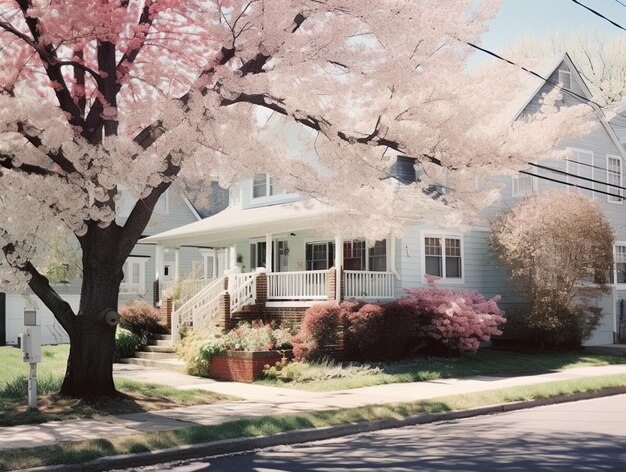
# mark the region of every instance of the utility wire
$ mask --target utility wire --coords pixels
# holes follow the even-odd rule
[[[549,177],[536,174],[526,171],[520,171],[519,173],[526,175],[553,182],[561,184],[572,187],[578,188],[582,190],[586,190],[597,193],[602,194],[623,200],[621,193],[619,194],[611,193],[596,189],[591,188],[576,184],[572,183],[565,182]]]
[[[538,164],[532,163],[528,163],[532,166],[538,169],[542,169],[568,177],[572,177],[581,180],[583,180],[609,187],[616,188],[622,190],[626,190],[624,187],[606,182],[601,181],[593,179],[588,177],[582,176],[546,166]]]
[[[597,11],[586,5],[577,0],[570,0],[574,3],[584,8],[595,15],[607,21],[618,28],[626,32],[626,28],[623,27],[619,24],[607,17]],[[623,5],[624,6],[621,2],[617,2]]]
[[[615,0],[617,3],[624,7],[626,7],[626,4],[620,0]]]

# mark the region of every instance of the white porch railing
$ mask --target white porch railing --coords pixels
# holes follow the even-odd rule
[[[178,331],[181,326],[193,326],[196,330],[211,326],[216,325],[217,321],[220,294],[224,291],[224,277],[212,279],[212,282],[201,290],[178,309],[172,313],[172,338],[175,342],[178,338]]]
[[[229,276],[228,290],[230,294],[230,309],[231,313],[240,310],[243,306],[255,303],[256,299],[256,280],[259,273],[246,273],[244,274],[234,274]]]
[[[316,271],[280,272],[267,274],[268,293],[267,295],[269,300],[327,300],[327,270],[318,270]]]
[[[344,294],[345,298],[362,298],[383,299],[394,298],[394,273],[390,272],[358,271],[350,271],[346,270],[344,273]]]

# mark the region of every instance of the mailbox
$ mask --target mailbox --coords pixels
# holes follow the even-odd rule
[[[23,354],[23,361],[32,364],[41,362],[41,333],[40,326],[28,326],[25,333],[19,335],[18,342],[21,347]]]

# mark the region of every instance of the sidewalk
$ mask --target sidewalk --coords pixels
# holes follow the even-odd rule
[[[210,425],[244,418],[363,406],[373,404],[404,402],[525,385],[626,373],[626,365],[616,365],[568,369],[545,374],[511,377],[492,377],[484,376],[462,379],[443,379],[435,381],[385,385],[330,392],[308,392],[282,388],[236,383],[219,382],[172,372],[129,365],[115,365],[115,378],[126,378],[172,386],[182,389],[199,388],[242,397],[244,401],[202,405],[150,412],[105,417],[94,419],[76,420],[0,428],[0,450],[23,447],[33,447],[69,441],[75,441],[136,434],[141,432],[178,429],[196,425]]]

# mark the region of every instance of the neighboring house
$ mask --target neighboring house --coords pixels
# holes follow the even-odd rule
[[[135,299],[144,299],[150,302],[161,297],[163,293],[174,281],[177,274],[182,277],[192,272],[200,277],[212,277],[212,255],[203,247],[186,247],[164,251],[160,260],[162,271],[160,293],[155,294],[153,285],[156,262],[155,246],[151,244],[139,243],[134,248],[124,267],[124,279],[120,288],[120,304]],[[0,294],[0,344],[17,344],[17,335],[23,331],[23,319],[25,306],[37,308],[38,321],[41,326],[43,344],[55,344],[68,342],[69,338],[56,319],[37,297],[31,293],[23,294]],[[218,212],[225,207],[228,192],[212,184],[209,191],[208,206],[196,208],[187,197],[172,188],[163,195],[157,204],[151,219],[145,231],[146,236],[155,234],[192,223]],[[56,291],[77,311],[80,299],[81,280],[77,279],[53,285]],[[123,224],[134,203],[130,195],[123,192],[118,211],[118,223]]]
[[[597,199],[615,229],[616,247],[615,283],[609,295],[597,302],[604,310],[603,320],[588,344],[613,344],[618,327],[617,301],[626,295],[626,234],[623,195],[619,189],[609,196],[593,192],[608,188],[596,182],[589,191],[575,189],[546,179],[560,180],[570,184],[589,183],[582,178],[589,176],[599,182],[623,184],[625,151],[600,109],[596,115],[600,126],[589,135],[563,142],[559,146],[571,148],[572,156],[566,161],[540,161],[554,170],[533,170],[538,177],[522,175],[498,178],[506,185],[500,202],[483,213],[484,224],[463,232],[440,228],[433,224],[410,224],[402,238],[390,237],[372,244],[361,238],[345,240],[339,237],[329,237],[316,229],[326,227],[335,210],[317,203],[304,208],[297,203],[307,197],[294,193],[282,193],[270,176],[261,173],[230,188],[230,201],[227,209],[209,218],[146,238],[144,242],[156,243],[161,254],[168,247],[202,246],[213,247],[213,273],[219,276],[173,315],[174,331],[182,324],[227,326],[233,320],[262,316],[272,319],[291,319],[300,317],[306,307],[317,301],[344,298],[387,300],[403,296],[403,289],[425,285],[425,274],[440,276],[440,286],[477,290],[487,296],[502,295],[505,308],[515,308],[516,297],[505,269],[496,265],[491,256],[488,243],[490,218],[522,197],[551,188],[583,192]],[[567,54],[549,57],[534,69],[541,75],[584,97],[591,98],[590,93]],[[523,91],[511,100],[511,121],[537,111],[541,96],[554,86],[530,76]],[[410,158],[399,157],[392,170],[400,185],[418,179]],[[581,100],[564,93],[562,106],[576,104]],[[163,270],[157,267],[154,277],[159,278]]]

